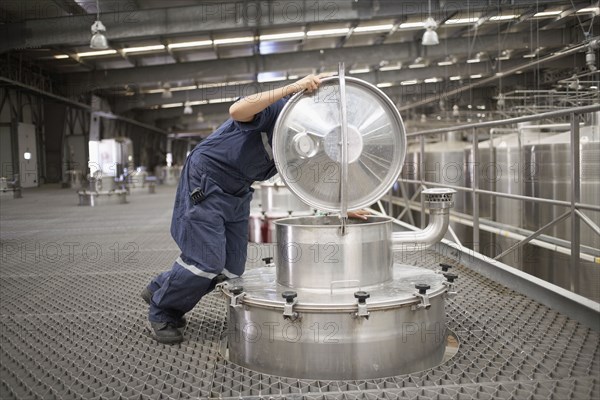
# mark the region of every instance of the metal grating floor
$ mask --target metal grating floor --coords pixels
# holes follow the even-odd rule
[[[75,399],[86,398],[119,399],[239,398],[258,399],[508,399],[600,399],[600,335],[563,315],[489,280],[461,266],[457,268],[459,293],[447,306],[448,325],[459,337],[461,345],[457,354],[446,363],[427,371],[381,379],[358,381],[325,381],[301,380],[265,375],[232,364],[219,356],[219,335],[225,328],[225,303],[215,294],[205,297],[189,316],[183,344],[175,346],[158,345],[144,333],[146,306],[137,295],[152,276],[170,267],[179,251],[168,235],[174,188],[159,187],[155,195],[133,194],[126,205],[108,205],[95,208],[77,207],[77,196],[71,190],[54,188],[25,190],[23,199],[1,198],[0,332],[0,399]],[[396,261],[431,266],[446,259],[432,251],[418,258]],[[259,265],[261,258],[272,254],[272,248],[253,246],[250,250],[250,265]]]

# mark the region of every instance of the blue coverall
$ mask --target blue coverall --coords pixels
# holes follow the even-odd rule
[[[240,122],[229,119],[207,138],[194,148],[187,158],[182,170],[175,201],[170,232],[182,252],[170,271],[158,275],[147,287],[153,293],[149,313],[149,320],[155,322],[175,322],[194,307],[211,288],[211,282],[220,273],[230,278],[240,276],[244,271],[247,251],[249,206],[253,191],[251,187],[253,182],[267,180],[277,172],[273,158],[272,145],[273,130],[277,118],[288,98],[283,98],[258,113],[251,122]],[[190,196],[195,190],[198,196],[194,202]]]

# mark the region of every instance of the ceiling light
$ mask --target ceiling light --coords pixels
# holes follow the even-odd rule
[[[486,56],[487,55],[483,52],[479,52],[474,58],[469,59],[468,58],[466,62],[469,63],[478,63],[482,61]]]
[[[158,45],[152,45],[148,46],[134,47],[124,48],[122,49],[123,53],[145,52],[148,51],[162,50],[166,47],[162,44]]]
[[[349,28],[337,28],[335,29],[315,30],[307,32],[307,36],[310,37],[326,36],[331,35],[344,35],[348,33],[349,32]]]
[[[399,63],[399,64],[383,66],[379,68],[379,71],[388,71],[399,70],[402,68],[402,64]]]
[[[370,72],[370,68],[366,67],[367,68],[361,68],[353,69],[349,70],[349,73],[352,74],[359,74],[366,73]]]
[[[194,47],[212,46],[213,42],[212,40],[203,40],[201,41],[192,41],[188,42],[174,43],[168,44],[168,48],[171,49],[185,48]]]
[[[488,19],[491,21],[501,21],[517,19],[520,16],[516,15],[500,15],[496,16],[493,16]]]
[[[437,63],[438,66],[447,66],[452,65],[456,63],[456,58],[455,58],[451,56],[447,56],[444,60]]]
[[[478,21],[479,18],[475,17],[470,17],[468,18],[449,19],[444,23],[448,25],[449,25],[474,23]]]
[[[196,119],[197,122],[201,123],[205,122],[204,116],[202,112],[198,112]]]
[[[105,50],[93,51],[89,52],[77,53],[77,56],[81,58],[81,57],[85,57],[98,56],[116,54],[117,52],[116,50],[112,49],[107,49],[109,50]]]
[[[523,55],[523,58],[535,58],[537,55],[537,53],[533,52],[535,53],[531,53]]]
[[[162,86],[163,90],[161,97],[164,99],[168,99],[172,98],[172,94],[170,84],[168,83],[166,83]]]
[[[475,75],[470,75],[470,78],[473,79],[477,79],[482,77],[482,74],[473,74]]]
[[[65,54],[61,54],[57,55],[52,56],[56,59],[65,59],[69,58],[69,56]]]
[[[501,109],[504,108],[505,104],[505,98],[504,94],[500,93],[499,94],[497,97],[497,107]]]
[[[223,103],[228,102],[232,102],[236,100],[236,99],[232,97],[227,97],[229,98],[212,99],[207,102],[210,104]]]
[[[401,80],[400,85],[404,86],[409,85],[414,85],[418,83],[418,80],[414,79],[416,80],[410,80],[402,81]]]
[[[562,10],[556,10],[554,11],[547,11],[539,12],[533,15],[533,17],[548,17],[560,15],[562,12]]]
[[[216,45],[229,44],[238,44],[252,42],[254,41],[254,37],[250,36],[246,37],[228,38],[218,39],[216,39],[212,42]]]
[[[438,77],[431,77],[433,78],[428,78],[423,81],[426,83],[435,83],[443,81],[443,79]]]
[[[92,24],[91,29],[92,36],[90,40],[90,48],[97,50],[104,50],[109,48],[107,39],[105,35],[106,29],[102,22],[100,20],[100,13],[99,2],[100,1],[96,0],[97,14],[96,21]]]
[[[296,80],[300,78],[299,75],[288,75],[287,79],[290,80]]]
[[[195,101],[188,101],[188,103],[190,106],[203,105],[208,104],[208,100],[197,100]]]
[[[183,103],[179,102],[180,103],[172,103],[164,104],[160,107],[163,108],[172,108],[179,107],[183,106]]]
[[[588,8],[583,8],[577,11],[576,13],[589,13],[600,14],[600,7],[586,7]]]
[[[297,39],[302,38],[306,35],[305,34],[304,32],[287,32],[289,33],[270,34],[260,35],[259,38],[261,41],[278,40]]]
[[[424,27],[425,26],[425,22],[421,21],[419,22],[410,22],[402,23],[398,26],[402,29],[419,29]]]
[[[501,61],[509,60],[511,56],[512,52],[512,50],[504,50],[500,53],[502,54],[498,57],[497,56],[497,60],[503,60]]]
[[[439,39],[438,35],[436,31],[437,25],[436,21],[430,16],[425,22],[425,26],[426,30],[423,35],[422,40],[422,45],[426,46],[437,45],[439,44]]]
[[[179,86],[170,88],[170,90],[171,92],[178,91],[193,90],[197,88],[197,86],[195,85],[191,85],[187,86]]]
[[[423,68],[427,66],[426,62],[420,57],[418,57],[413,64],[410,64],[409,67],[411,69],[419,68]]]
[[[452,113],[452,116],[457,117],[460,115],[459,108],[459,106],[455,104],[454,106],[453,104],[452,111],[453,109]]]
[[[595,51],[592,45],[588,45],[588,51],[586,52],[585,61],[586,59],[586,64],[590,70],[591,71],[593,72],[597,70],[596,61],[596,56]]]
[[[384,88],[393,86],[393,83],[391,82],[381,82],[383,83],[378,83],[376,86],[380,88]]]
[[[353,32],[355,33],[376,32],[384,32],[389,31],[393,28],[394,24],[385,24],[383,25],[361,26],[354,28]]]
[[[461,79],[461,76],[450,76],[449,79],[451,81],[456,81]]]
[[[184,104],[184,108],[183,113],[186,115],[191,115],[193,112],[193,110],[189,103],[189,101],[186,101]]]
[[[287,79],[287,77],[285,73],[278,72],[274,72],[270,71],[271,72],[261,72],[257,74],[257,81],[260,83],[267,82],[271,82],[282,81]]]

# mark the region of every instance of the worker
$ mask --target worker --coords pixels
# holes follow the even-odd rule
[[[184,314],[191,310],[220,280],[240,276],[244,270],[247,248],[249,206],[252,194],[251,183],[266,180],[276,174],[271,145],[275,121],[292,93],[303,90],[310,92],[318,89],[322,76],[308,75],[293,84],[239,99],[229,108],[230,118],[189,154],[182,170],[175,201],[170,232],[182,252],[171,270],[164,272],[153,279],[142,292],[142,297],[149,305],[148,317],[151,335],[159,342],[170,344],[182,342],[183,338],[180,328],[185,326]]]
[[[152,337],[160,343],[174,344],[183,341],[182,329],[186,323],[184,316],[191,309],[222,280],[241,276],[244,271],[247,251],[249,207],[253,191],[250,187],[254,181],[264,181],[278,173],[273,159],[272,144],[273,130],[277,117],[291,95],[299,91],[313,92],[321,83],[322,75],[309,75],[294,83],[283,87],[242,98],[229,108],[230,118],[206,139],[194,148],[187,158],[181,173],[172,216],[171,233],[181,251],[171,270],[162,273],[153,279],[140,295],[149,305],[149,330]]]

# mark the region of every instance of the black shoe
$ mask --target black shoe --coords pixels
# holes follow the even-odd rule
[[[140,295],[143,300],[149,305],[151,304],[151,299],[153,295],[153,291],[152,293],[146,286],[142,291]],[[185,327],[187,323],[187,322],[185,317],[181,317],[177,322],[172,323],[176,328],[180,329]]]
[[[151,336],[157,341],[164,344],[175,344],[183,342],[183,336],[179,329],[176,328],[173,323],[167,322],[155,322],[149,321],[150,329]]]

